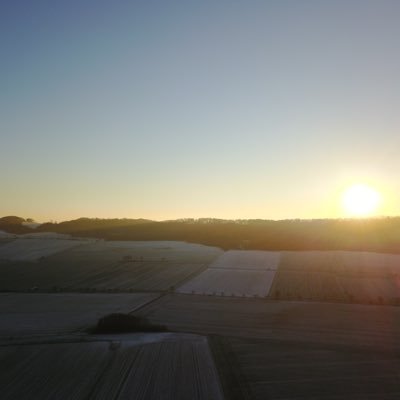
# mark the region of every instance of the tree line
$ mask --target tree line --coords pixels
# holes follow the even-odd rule
[[[282,250],[349,250],[400,253],[400,217],[388,217],[386,218],[360,219],[336,219],[288,220],[227,220],[207,218],[203,219],[183,219],[158,222],[144,219],[111,219],[81,218],[74,220],[57,223],[52,222],[43,224],[36,228],[34,232],[49,232],[66,233],[75,236],[100,238],[107,240],[164,240],[183,241],[215,246],[225,249]],[[22,224],[25,220],[19,217],[5,217],[0,219],[0,230],[16,233],[23,233],[32,232],[32,229]]]

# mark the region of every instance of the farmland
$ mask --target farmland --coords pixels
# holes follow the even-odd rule
[[[258,251],[229,250],[225,252],[210,264],[209,268],[228,269],[257,270],[276,270],[279,264],[280,258],[280,252]]]
[[[43,257],[58,253],[73,247],[88,243],[88,241],[67,239],[49,238],[44,239],[42,238],[19,238],[9,242],[0,247],[0,260],[19,261],[36,261]]]
[[[398,339],[400,335],[400,308],[395,306],[387,306],[352,304],[285,301],[271,301],[259,298],[235,298],[193,295],[183,295],[171,294],[163,297],[139,310],[139,314],[149,318],[153,323],[167,324],[170,329],[178,331],[262,339],[294,341],[298,342],[369,347],[378,351],[384,350],[399,351],[400,347]]]
[[[0,230],[0,242],[1,244],[1,240],[6,239],[14,239],[18,236],[16,235],[15,234],[6,232],[7,231]]]
[[[132,398],[146,400],[163,398],[168,400],[181,399],[207,399],[222,400],[223,398],[214,364],[205,338],[192,335],[154,334],[144,339],[138,334],[115,338],[111,341],[99,338],[87,343],[74,342],[0,347],[0,385],[2,389],[2,400],[19,399],[123,399]]]
[[[0,337],[58,334],[65,334],[79,331],[95,324],[100,317],[106,314],[116,312],[130,312],[156,298],[158,294],[146,293],[122,294],[62,294],[23,293],[19,294],[0,294],[0,312],[1,316]]]
[[[175,291],[179,293],[242,297],[267,297],[274,300],[325,301],[371,304],[400,304],[400,256],[396,254],[336,251],[277,252],[232,250],[224,252],[218,248],[180,242],[109,242],[89,239],[73,240],[66,235],[41,233],[30,235],[21,235],[16,239],[4,239],[0,249],[0,264],[2,275],[0,291],[79,292],[156,292]]]
[[[282,253],[280,264],[270,292],[270,298],[275,299],[329,301],[355,302],[369,304],[397,304],[400,300],[400,255],[359,252],[335,251],[325,251],[323,252],[286,252]]]
[[[247,297],[258,296],[263,297],[267,296],[275,273],[270,271],[239,270],[219,269],[208,269],[178,289],[178,292],[182,293],[205,294],[224,296],[236,296]]]
[[[399,307],[301,302],[268,301],[261,299],[242,299],[199,296],[169,295],[141,309],[140,313],[158,323],[168,323],[172,330],[207,334],[218,370],[226,399],[236,400],[249,399],[370,399],[397,399],[400,388],[397,376],[400,365],[398,338],[400,334],[400,312]]]
[[[400,389],[398,381],[399,360],[400,311],[399,307],[300,302],[268,301],[264,299],[244,299],[170,294],[157,298],[148,294],[12,294],[1,295],[2,329],[0,333],[0,381],[3,399],[51,398],[68,399],[106,399],[110,398],[165,399],[233,400],[248,399],[295,399],[300,398],[331,399],[395,399]],[[93,324],[97,316],[116,311],[128,312],[136,309],[135,314],[147,316],[151,321],[164,324],[177,333],[108,335],[87,335],[84,330]]]
[[[209,265],[208,269],[178,289],[179,293],[208,294],[223,296],[235,296],[250,297],[255,296],[266,297],[268,294],[275,275],[275,272],[279,264],[280,252],[254,251],[235,251],[231,250],[224,253],[217,258]]]
[[[256,400],[273,399],[349,399],[353,400],[378,399],[397,399],[399,395],[399,385],[397,372],[400,367],[400,361],[397,356],[389,352],[378,352],[362,351],[347,346],[323,345],[308,343],[289,342],[280,340],[267,340],[213,336],[210,340],[221,376],[226,398],[233,400],[250,399]]]
[[[14,261],[19,254],[18,247],[9,259],[0,263],[3,278],[0,282],[0,291],[28,291],[33,288],[39,291],[84,291],[88,292],[99,291],[160,291],[169,290],[206,268],[222,251],[216,248],[199,245],[187,244],[179,242],[106,242],[102,241],[90,242],[41,258],[38,262]],[[23,243],[31,244],[31,239],[26,239]],[[2,249],[9,245],[5,244],[0,249],[0,254]],[[50,241],[41,239],[45,243]]]
[[[241,400],[246,399],[397,399],[400,392],[398,373],[400,366],[400,307],[396,306],[399,255],[337,251],[310,252],[224,251],[217,248],[180,242],[112,242],[84,240],[81,244],[23,260],[16,260],[11,252],[8,260],[1,260],[0,301],[0,383],[4,399],[155,399]],[[89,334],[99,318],[112,313],[128,313],[168,327],[168,333],[137,333],[102,335]],[[17,242],[70,240],[44,236],[27,239],[7,238],[0,248]],[[13,254],[18,255],[20,243]]]

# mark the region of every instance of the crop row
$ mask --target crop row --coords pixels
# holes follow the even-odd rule
[[[161,336],[152,343],[144,344],[136,343],[132,344],[115,342],[110,345],[109,342],[71,343],[40,345],[11,346],[0,348],[0,386],[2,390],[1,398],[5,400],[20,399],[66,399],[70,400],[93,399],[114,399],[118,400],[131,399],[145,400],[158,399],[172,400],[179,399],[208,400],[223,400],[218,378],[208,346],[207,341],[180,339],[178,335],[172,340],[169,335],[165,341]]]
[[[35,263],[29,262],[4,262],[0,264],[2,278],[0,282],[0,291],[25,291],[29,290],[44,291],[107,291],[111,289],[119,291],[130,291],[135,290],[156,291],[169,290],[204,269],[221,251],[217,249],[198,245],[175,244],[168,247],[163,241],[163,245],[152,242],[134,246],[120,242],[114,243],[99,242],[92,244],[87,244],[56,254],[47,256]]]

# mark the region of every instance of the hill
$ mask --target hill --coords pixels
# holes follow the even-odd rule
[[[53,232],[69,234],[75,236],[100,238],[108,240],[166,240],[183,241],[215,246],[225,249],[282,250],[346,250],[400,253],[400,217],[389,217],[370,219],[329,219],[307,220],[232,220],[210,219],[184,219],[158,222],[144,219],[98,219],[84,218],[58,223],[44,223],[34,230],[40,232]],[[33,232],[31,228],[22,225],[23,218],[14,217],[15,224],[10,224],[10,217],[0,218],[0,230],[15,233]]]
[[[26,219],[16,216],[7,216],[0,218],[0,229],[9,233],[13,233],[20,234],[27,233],[33,231],[28,226],[24,226],[23,223],[28,221]]]

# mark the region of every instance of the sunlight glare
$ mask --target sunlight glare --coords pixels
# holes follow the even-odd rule
[[[377,210],[379,206],[381,201],[381,197],[379,193],[374,189],[369,186],[362,184],[356,184],[347,189],[343,194],[342,199],[343,208],[349,216],[366,217],[371,215]]]

